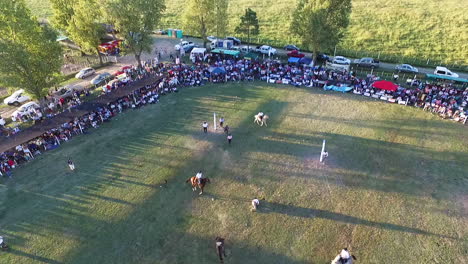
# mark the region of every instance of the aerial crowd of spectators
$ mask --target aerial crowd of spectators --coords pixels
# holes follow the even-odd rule
[[[417,106],[441,115],[445,118],[451,118],[457,121],[466,122],[468,106],[468,90],[459,90],[449,85],[435,85],[420,83],[418,87],[410,89],[400,87],[394,92],[378,90],[372,87],[372,83],[380,78],[371,74],[363,78],[356,77],[352,72],[330,70],[319,66],[315,67],[289,64],[283,64],[278,61],[270,60],[261,61],[257,60],[235,59],[224,58],[218,55],[208,55],[205,62],[200,61],[192,65],[180,63],[166,64],[160,63],[156,60],[145,62],[142,67],[131,66],[125,69],[126,78],[113,81],[109,84],[102,87],[102,94],[111,93],[115,90],[122,89],[131,84],[138,85],[140,80],[152,78],[153,82],[109,103],[50,130],[45,132],[40,136],[0,154],[0,175],[11,177],[11,170],[17,166],[26,162],[45,152],[56,148],[76,135],[85,134],[92,129],[99,127],[103,122],[107,122],[120,113],[129,109],[137,109],[148,104],[157,103],[163,95],[179,92],[177,88],[203,85],[210,82],[219,83],[261,80],[271,83],[278,83],[310,87],[321,87],[325,85],[350,86],[354,87],[354,93],[370,96],[392,102],[403,102],[407,105]],[[65,102],[55,103],[51,102],[42,110],[46,117],[52,118],[57,112],[57,108],[64,109]],[[81,103],[80,97],[87,96],[89,92],[85,91],[74,96],[68,110],[71,111]]]

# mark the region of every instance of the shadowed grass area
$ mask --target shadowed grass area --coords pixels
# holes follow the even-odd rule
[[[387,104],[352,95],[255,83],[244,83],[183,89],[180,93],[164,96],[159,104],[124,113],[87,135],[78,137],[55,150],[14,171],[14,179],[0,179],[0,227],[12,249],[10,253],[0,254],[0,263],[218,263],[214,248],[214,237],[226,237],[227,263],[322,263],[331,260],[341,247],[348,247],[361,263],[373,263],[385,258],[390,263],[447,263],[466,261],[467,235],[467,186],[468,134],[465,127],[413,108]],[[201,124],[204,120],[212,122],[213,112],[225,117],[233,135],[233,144],[229,146],[221,130],[202,133]],[[201,169],[211,180],[202,196],[192,192],[185,180]],[[253,125],[253,115],[262,111],[270,116],[268,127]],[[327,140],[327,147],[330,155],[325,164],[319,164],[318,159],[323,138]],[[257,213],[249,212],[250,200],[256,197],[263,200]],[[68,156],[76,162],[77,171],[69,172],[66,163]]]

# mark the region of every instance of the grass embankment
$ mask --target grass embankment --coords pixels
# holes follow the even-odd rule
[[[411,63],[418,66],[433,66],[442,64],[454,69],[468,71],[468,34],[466,30],[468,1],[449,0],[445,1],[431,0],[403,0],[399,1],[379,0],[370,2],[365,0],[354,0],[350,26],[346,37],[338,48],[338,54],[354,57],[362,57],[366,56],[379,57],[386,62],[405,63]],[[261,33],[254,42],[279,46],[286,44],[299,42],[289,33],[290,18],[295,7],[296,1],[263,0],[261,1],[239,0],[231,2],[229,9],[229,20],[231,34],[239,22],[239,18],[248,6],[256,11],[261,24]],[[167,16],[164,20],[164,27],[182,27],[180,15],[186,4],[186,0],[166,0]],[[41,17],[51,15],[50,6],[47,0],[27,0],[33,8],[34,13]],[[330,49],[327,53],[334,53]]]
[[[9,253],[0,254],[0,263],[217,263],[214,247],[214,236],[226,237],[228,263],[326,263],[343,247],[347,246],[359,259],[359,263],[376,263],[383,260],[390,263],[465,263],[467,259],[466,177],[468,154],[466,127],[436,117],[414,108],[387,104],[352,95],[254,83],[236,85],[213,85],[183,90],[179,93],[163,97],[160,103],[137,110],[125,112],[88,135],[80,136],[14,171],[13,180],[0,179],[0,226],[12,249]],[[212,120],[212,112],[225,117],[234,135],[233,146],[228,146],[224,135],[220,131],[204,134],[201,130],[202,120]],[[184,181],[200,169],[212,180],[201,197],[192,191]],[[252,124],[254,114],[262,110],[271,117],[267,128]],[[325,166],[317,162],[323,138],[327,140],[327,147],[330,155]],[[255,213],[249,211],[250,200],[255,197],[262,199],[259,211]],[[75,161],[78,171],[71,173],[65,164],[69,156]]]

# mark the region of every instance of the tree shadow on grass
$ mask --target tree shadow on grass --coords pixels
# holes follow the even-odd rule
[[[47,258],[39,256],[32,254],[27,253],[23,251],[15,249],[16,248],[10,248],[7,253],[19,256],[21,256],[28,259],[30,262],[31,263],[33,262],[51,264],[64,264],[66,263],[62,262]]]
[[[195,156],[179,161],[185,164],[181,167],[169,165],[171,161],[182,159],[174,153],[178,151],[194,152],[193,149],[177,148],[170,140],[172,135],[190,135],[194,131],[186,126],[186,120],[192,120],[202,113],[206,114],[207,109],[202,105],[197,111],[187,111],[196,107],[197,98],[184,98],[184,104],[175,105],[172,109],[176,115],[169,113],[167,117],[170,121],[160,119],[149,129],[143,124],[138,124],[131,130],[123,130],[113,136],[107,134],[117,121],[103,125],[91,138],[78,137],[65,146],[38,159],[51,159],[60,163],[63,157],[73,157],[78,169],[74,172],[64,171],[66,167],[55,166],[48,168],[44,167],[27,177],[19,177],[8,184],[12,193],[8,198],[9,205],[4,211],[6,217],[0,220],[8,224],[2,226],[12,250],[12,255],[21,256],[27,261],[49,263],[111,263],[153,263],[158,260],[162,263],[207,263],[204,259],[216,260],[212,247],[213,241],[182,235],[190,217],[190,210],[186,207],[191,205],[192,191],[183,182],[197,168],[200,160]],[[79,242],[78,246],[54,260],[47,254],[40,256],[32,254],[34,242],[29,241],[28,237],[34,236],[43,237],[61,233],[64,239]],[[257,263],[258,254],[272,263],[300,263],[288,257],[259,248],[250,250],[248,245],[239,241],[231,245],[233,255],[247,263]],[[131,175],[143,171],[127,164],[151,164],[158,160],[161,166],[169,170],[168,179],[169,183],[162,188],[158,185],[164,179],[156,179],[150,184]],[[124,190],[130,186],[134,186],[152,194],[140,203],[107,196],[101,193],[107,186]],[[97,200],[130,211],[129,215],[117,220],[95,217],[88,206]],[[174,147],[170,154],[153,153],[152,158],[140,157],[148,147],[158,146],[166,148]],[[121,139],[133,139],[125,146],[119,145]],[[144,131],[153,131],[155,125],[158,132],[141,136]],[[76,153],[75,148],[79,145],[83,145],[80,153]],[[209,244],[209,253],[211,257],[204,257],[208,253],[205,244]],[[192,251],[193,245],[201,245],[198,250]],[[249,94],[250,88],[239,88]],[[136,123],[127,120],[128,126],[132,126]],[[129,115],[144,115],[142,111]],[[114,136],[118,138],[118,142],[111,142]],[[51,239],[57,243],[61,239]],[[145,178],[152,175],[140,175]],[[251,120],[250,114],[246,119]],[[186,192],[180,188],[186,188]]]
[[[408,227],[390,223],[386,223],[367,220],[360,218],[339,213],[331,212],[327,210],[307,208],[271,202],[263,202],[261,208],[256,212],[265,213],[276,213],[305,218],[319,218],[326,219],[338,222],[347,223],[357,225],[362,225],[386,230],[395,231],[429,236],[433,236],[458,240],[459,239],[451,236],[437,234],[429,232],[416,228]]]

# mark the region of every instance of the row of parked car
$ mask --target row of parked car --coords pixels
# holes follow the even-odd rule
[[[16,91],[8,97],[3,100],[6,105],[19,106],[11,115],[12,119],[15,119],[19,115],[23,116],[27,115],[35,110],[40,108],[39,104],[33,101],[29,101],[32,99],[25,93],[26,92],[22,89]],[[112,74],[107,72],[102,73],[98,74],[90,80],[90,84],[95,87],[108,84],[111,85],[113,81],[121,80],[123,75],[131,66],[124,66]],[[52,93],[52,97],[58,100],[63,98],[65,100],[73,97],[75,92],[78,91],[80,92],[85,89],[85,87],[79,86],[65,86],[60,88],[56,91]],[[95,69],[91,68],[84,68],[78,72],[75,76],[78,79],[85,79],[92,76],[96,74]]]

